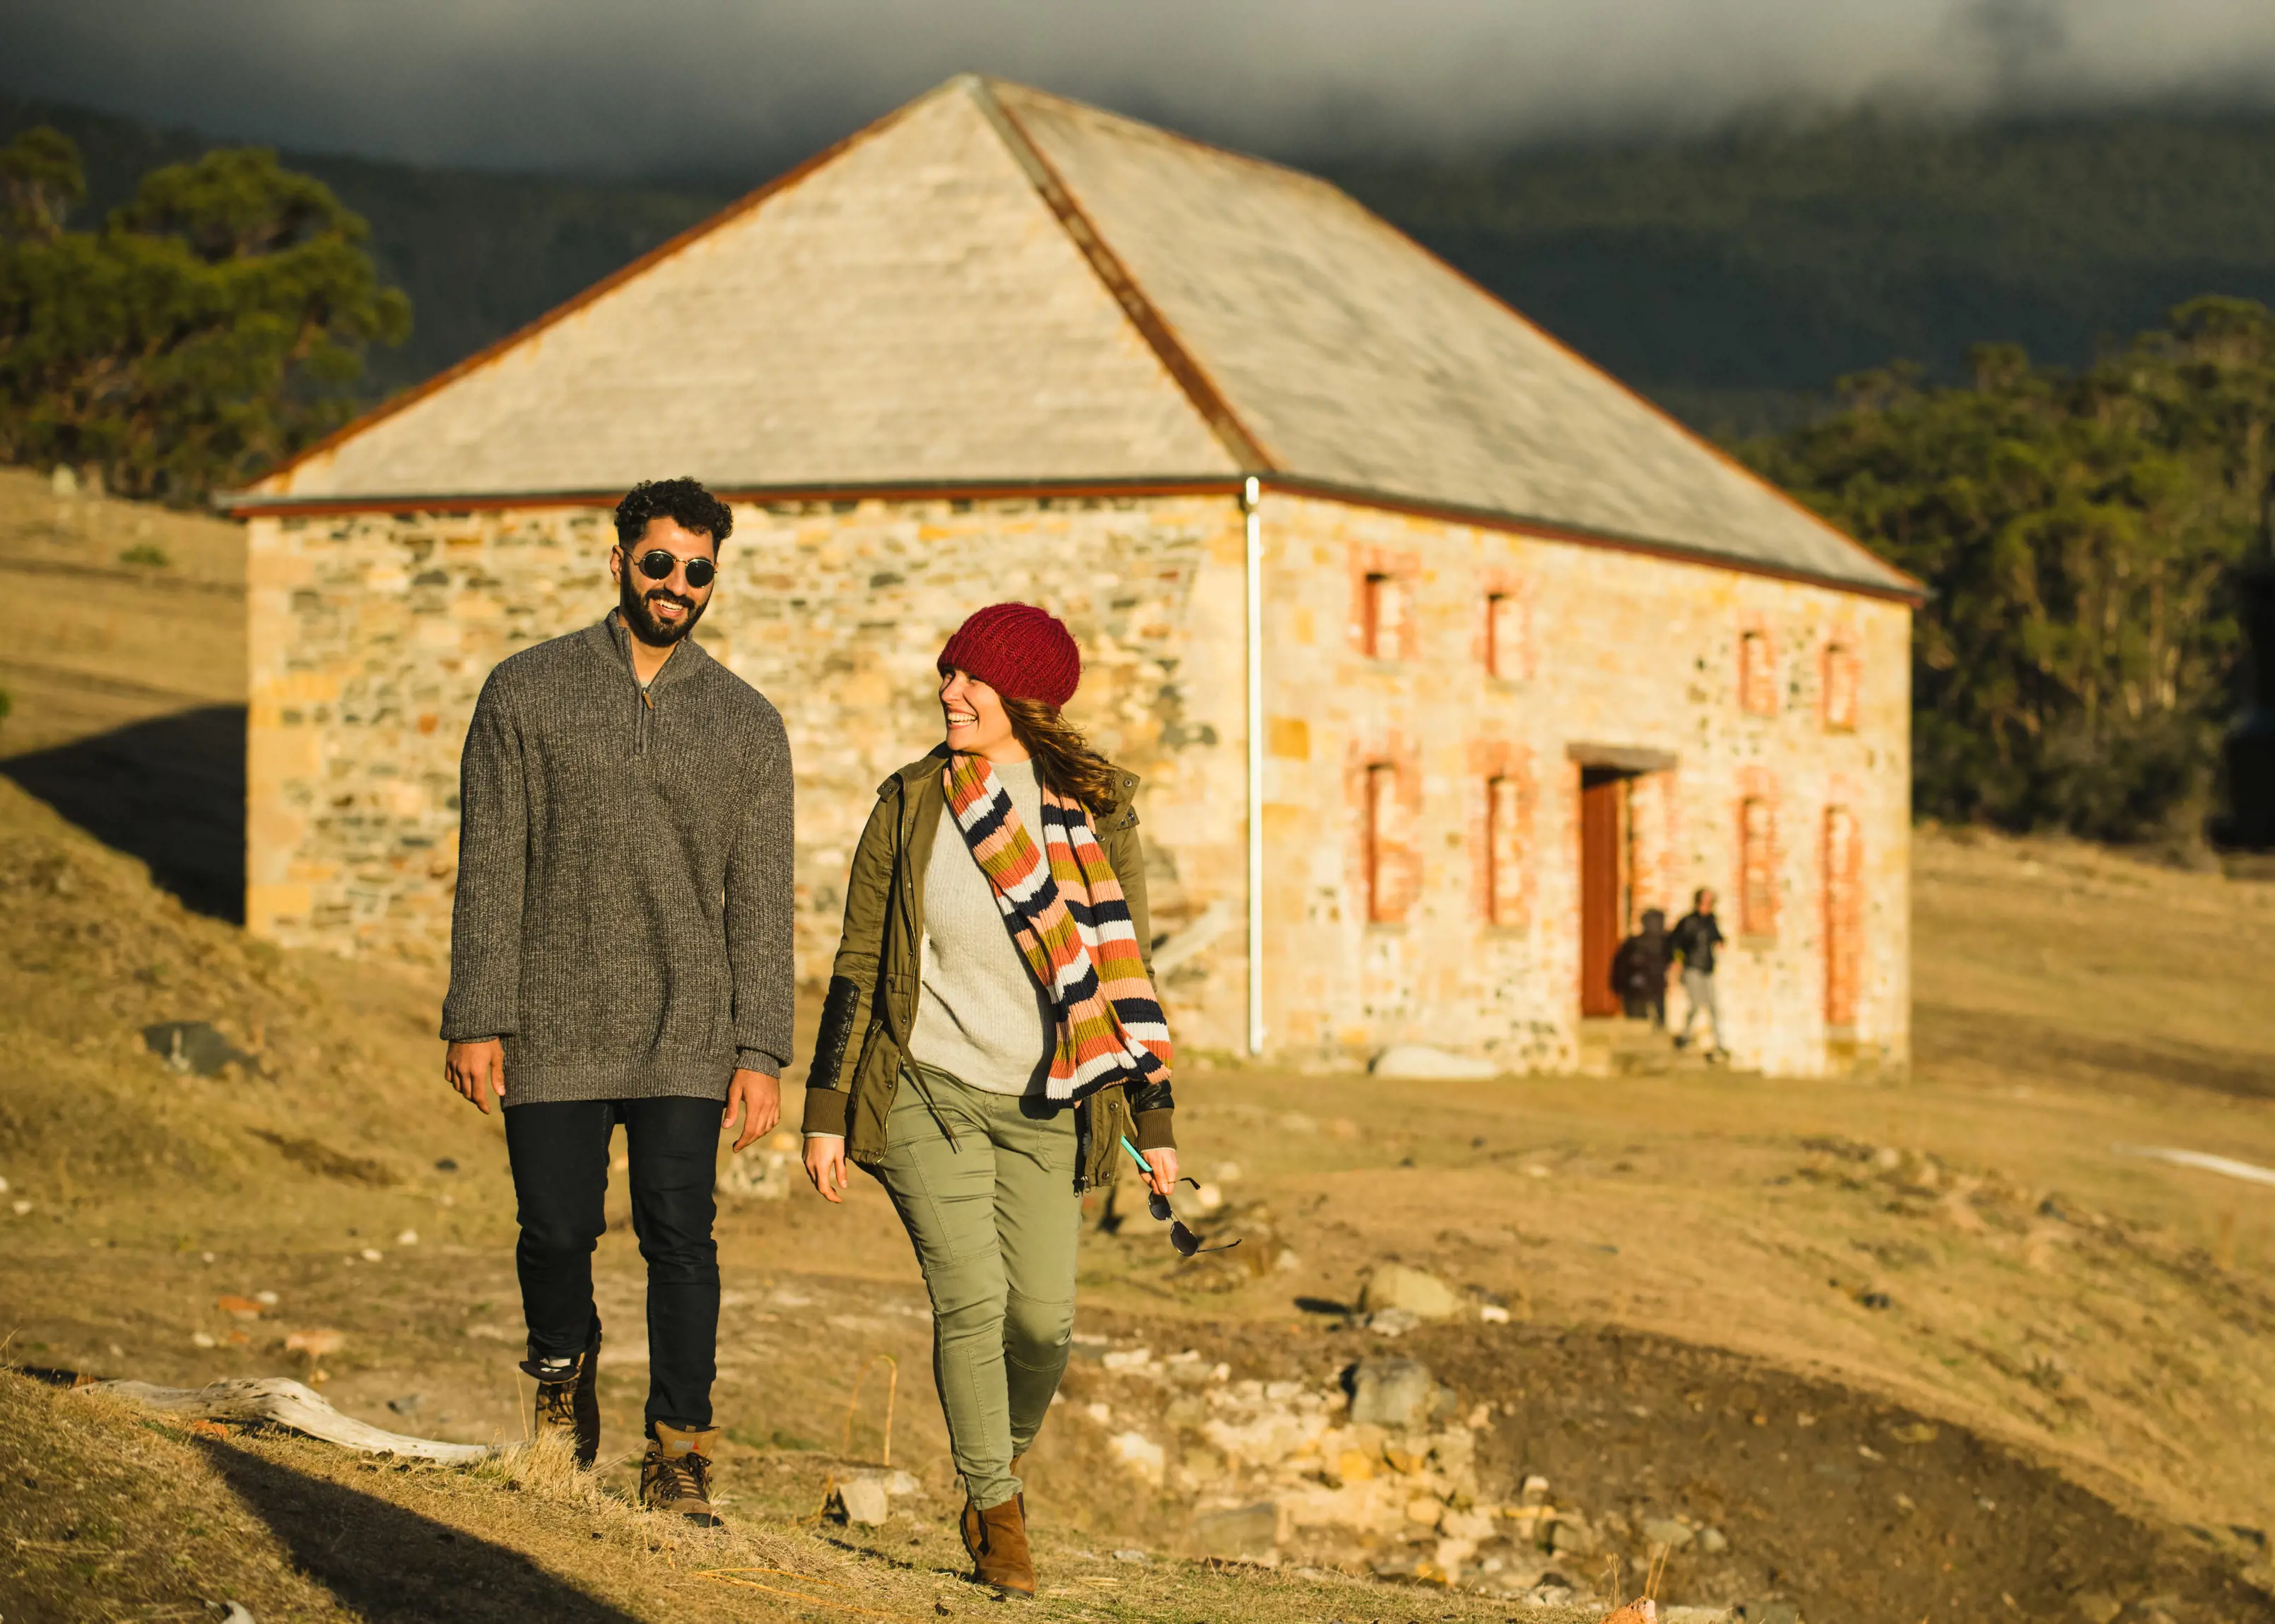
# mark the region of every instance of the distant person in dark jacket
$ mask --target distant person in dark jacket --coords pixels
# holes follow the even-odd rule
[[[1682,963],[1681,980],[1687,1001],[1685,1021],[1675,1039],[1678,1046],[1687,1046],[1697,1017],[1704,1011],[1712,1034],[1712,1052],[1727,1053],[1720,1025],[1714,981],[1716,950],[1725,939],[1714,913],[1716,896],[1711,888],[1701,888],[1695,893],[1693,911],[1676,924],[1670,936],[1671,947]]]
[[[1611,981],[1629,1019],[1650,1018],[1655,1030],[1665,1029],[1667,979],[1674,951],[1662,910],[1651,909],[1642,915],[1642,929],[1621,943],[1613,959]]]

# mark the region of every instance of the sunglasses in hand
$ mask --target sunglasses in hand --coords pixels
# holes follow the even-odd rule
[[[692,589],[700,590],[709,585],[716,575],[714,561],[699,557],[684,560],[667,550],[660,548],[649,551],[631,561],[642,575],[653,581],[665,581],[684,563],[687,584]]]
[[[1228,1250],[1242,1243],[1238,1238],[1217,1246],[1204,1246],[1196,1234],[1181,1220],[1175,1219],[1169,1197],[1152,1188],[1150,1182],[1153,1175],[1152,1166],[1125,1135],[1119,1140],[1148,1182],[1147,1197],[1149,1214],[1157,1220],[1171,1220],[1170,1241],[1175,1250],[1183,1258],[1189,1258],[1201,1253]],[[1198,1182],[1187,1175],[1177,1182],[1199,1188]]]

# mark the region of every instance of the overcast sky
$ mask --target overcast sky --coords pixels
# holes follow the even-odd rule
[[[231,138],[434,162],[632,175],[732,170],[817,147],[955,72],[970,68],[1021,79],[1258,150],[1288,155],[1362,140],[1463,145],[1583,132],[1707,125],[1755,108],[1843,107],[1874,100],[1954,113],[2144,99],[2275,105],[2275,0],[6,0],[0,6],[0,85]]]

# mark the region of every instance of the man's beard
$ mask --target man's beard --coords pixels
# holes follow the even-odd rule
[[[670,646],[685,638],[699,620],[707,603],[699,603],[659,586],[643,591],[644,582],[628,567],[620,581],[620,607],[629,631],[642,642],[652,646]],[[668,599],[686,608],[689,612],[680,623],[668,625],[658,621],[648,608],[650,599]]]

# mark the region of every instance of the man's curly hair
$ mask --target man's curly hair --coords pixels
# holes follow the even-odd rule
[[[717,553],[731,532],[733,522],[730,510],[692,477],[640,482],[628,493],[615,510],[615,525],[620,546],[628,549],[641,540],[650,521],[658,517],[668,517],[691,532],[708,534]]]

